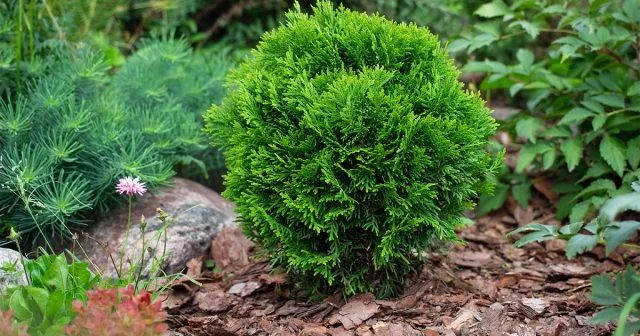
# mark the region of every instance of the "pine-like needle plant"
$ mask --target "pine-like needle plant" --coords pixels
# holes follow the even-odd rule
[[[421,252],[426,248],[457,240],[454,229],[463,222],[462,212],[471,207],[479,193],[490,188],[497,161],[485,151],[485,144],[497,127],[479,95],[464,91],[457,79],[458,72],[437,38],[426,29],[410,24],[399,24],[383,18],[335,8],[328,2],[320,2],[311,16],[301,12],[299,6],[287,14],[285,25],[265,35],[253,53],[231,76],[229,86],[233,88],[220,106],[213,106],[205,117],[206,130],[224,151],[229,171],[226,177],[226,196],[236,202],[245,233],[260,244],[275,265],[284,266],[291,274],[312,284],[341,287],[346,295],[373,290],[381,297],[397,294],[409,273],[418,265]]]

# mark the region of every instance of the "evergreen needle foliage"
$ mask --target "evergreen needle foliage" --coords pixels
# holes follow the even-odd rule
[[[407,274],[414,270],[422,250],[442,241],[456,241],[455,228],[462,223],[462,210],[469,209],[480,192],[490,189],[497,162],[484,150],[487,140],[495,131],[496,125],[480,96],[465,91],[457,80],[458,72],[434,34],[413,24],[398,24],[380,17],[334,8],[327,2],[320,2],[310,17],[297,7],[286,15],[286,25],[264,35],[254,54],[230,75],[230,86],[235,88],[224,100],[222,106],[213,106],[205,116],[206,130],[224,151],[228,166],[225,195],[236,202],[246,234],[263,246],[273,262],[310,283],[342,287],[346,295],[373,290],[381,297],[395,294],[401,287]]]

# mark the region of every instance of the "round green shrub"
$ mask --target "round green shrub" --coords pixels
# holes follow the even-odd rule
[[[423,249],[457,240],[454,230],[463,221],[462,212],[472,207],[474,197],[491,187],[497,161],[484,150],[487,140],[495,131],[496,125],[480,96],[463,90],[455,67],[436,37],[426,29],[410,24],[399,24],[380,17],[334,8],[327,2],[320,2],[310,15],[302,13],[298,7],[287,14],[285,25],[265,35],[251,57],[232,73],[228,85],[233,88],[220,106],[213,106],[205,116],[206,130],[223,150],[228,164],[225,196],[235,201],[245,233],[262,246],[274,265],[284,266],[289,273],[312,283],[341,287],[347,295],[372,290],[382,297],[397,293],[408,273],[414,270]]]

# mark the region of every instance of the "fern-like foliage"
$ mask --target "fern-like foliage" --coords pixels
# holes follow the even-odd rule
[[[369,16],[341,8],[336,10],[327,2],[319,2],[312,16],[302,13],[298,7],[287,14],[285,25],[265,35],[250,59],[245,62],[231,75],[230,86],[235,88],[219,106],[213,106],[206,116],[206,129],[215,144],[223,148],[229,170],[225,195],[236,202],[246,234],[265,248],[273,263],[310,282],[342,287],[346,294],[375,290],[379,296],[393,295],[401,287],[407,274],[414,269],[423,250],[442,241],[456,241],[455,228],[462,223],[462,210],[469,209],[480,192],[491,188],[490,178],[496,169],[496,161],[484,150],[487,139],[495,132],[496,124],[479,96],[463,90],[457,79],[458,72],[435,35],[412,24],[398,24],[377,16]]]
[[[97,210],[108,210],[117,200],[114,190],[114,182],[122,176],[139,176],[151,188],[165,183],[174,174],[173,166],[186,164],[198,166],[201,174],[222,165],[220,155],[207,145],[201,130],[203,124],[201,114],[213,100],[220,100],[223,94],[222,78],[232,63],[228,50],[218,47],[205,50],[196,55],[182,40],[151,40],[145,42],[113,76],[103,54],[88,47],[70,45],[54,49],[41,76],[24,84],[22,92],[0,100],[0,214],[3,218],[3,225],[10,225],[34,238],[68,237],[74,226],[85,224],[87,216]]]

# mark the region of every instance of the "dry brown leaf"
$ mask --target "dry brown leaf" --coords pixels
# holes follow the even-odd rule
[[[249,264],[249,254],[254,245],[252,242],[247,239],[237,227],[225,228],[219,232],[215,239],[212,241],[211,252],[211,258],[215,261],[215,265],[223,271],[226,272],[234,272],[238,271]]]
[[[191,278],[196,278],[200,276],[201,274],[203,263],[203,257],[198,257],[200,258],[193,258],[188,261],[186,265],[187,271],[186,270],[186,275]]]
[[[469,267],[480,267],[485,266],[491,263],[493,254],[486,252],[482,252],[465,251],[461,252],[455,252],[451,253],[452,262],[457,265]]]
[[[532,182],[534,188],[544,195],[548,200],[554,203],[558,201],[558,195],[552,190],[553,186],[550,180],[544,179],[540,178],[542,179],[533,179]]]
[[[226,311],[230,308],[233,303],[232,299],[226,296],[222,290],[217,290],[210,292],[199,292],[195,294],[194,299],[194,304],[196,304],[200,310],[209,313],[218,313]]]
[[[334,325],[340,323],[348,330],[352,329],[358,326],[378,312],[379,306],[375,301],[375,296],[369,292],[365,294],[360,294],[353,297],[337,312],[332,315],[329,320],[329,324]]]

